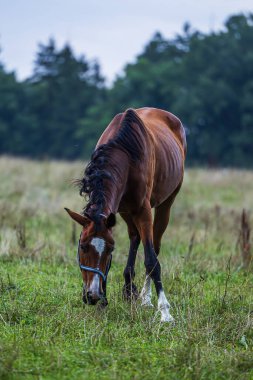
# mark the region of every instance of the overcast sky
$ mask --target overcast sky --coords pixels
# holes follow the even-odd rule
[[[19,79],[24,79],[32,73],[33,63],[39,42],[46,43],[50,37],[54,37],[59,48],[66,42],[69,42],[76,54],[83,54],[89,59],[97,58],[101,64],[103,74],[111,81],[122,69],[127,62],[132,62],[137,54],[141,52],[155,31],[160,31],[165,37],[169,38],[181,32],[183,23],[188,21],[194,28],[205,32],[221,29],[222,25],[229,15],[241,12],[253,12],[253,0],[247,0],[147,0],[42,0],[0,0],[0,46],[2,50],[0,59],[8,70],[15,70]]]

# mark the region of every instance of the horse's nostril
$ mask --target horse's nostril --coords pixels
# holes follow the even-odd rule
[[[90,291],[87,291],[87,299],[89,304],[95,305],[102,297],[102,295],[97,293],[94,293]]]
[[[91,297],[91,292],[89,291],[87,291],[87,298],[90,299]]]
[[[101,295],[97,293],[90,293],[88,296],[88,297],[93,299],[96,300],[97,300],[101,298]]]

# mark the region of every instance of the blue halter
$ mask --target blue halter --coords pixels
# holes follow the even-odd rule
[[[80,242],[81,234],[80,236],[78,246],[78,250],[77,254],[78,258],[78,262],[79,266],[82,271],[87,271],[95,273],[101,276],[102,280],[103,280],[103,284],[106,284],[108,272],[109,272],[111,265],[112,258],[112,254],[110,254],[110,259],[107,265],[105,273],[102,272],[99,268],[95,268],[87,266],[82,265],[80,261],[80,253],[79,255]]]

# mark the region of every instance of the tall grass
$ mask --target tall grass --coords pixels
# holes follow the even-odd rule
[[[253,379],[253,278],[251,266],[244,270],[239,240],[241,214],[243,207],[248,211],[249,221],[252,226],[253,192],[253,173],[249,171],[221,170],[187,170],[182,190],[175,202],[170,224],[164,236],[160,257],[163,279],[167,296],[172,306],[171,312],[176,320],[176,325],[162,324],[156,310],[157,301],[154,293],[153,299],[154,309],[142,309],[139,302],[129,304],[122,300],[123,272],[128,250],[127,230],[123,221],[118,217],[115,233],[116,247],[108,280],[109,306],[105,309],[83,306],[81,299],[82,286],[80,273],[76,263],[76,239],[79,233],[79,226],[76,230],[62,207],[68,207],[80,212],[84,202],[72,184],[72,180],[80,177],[84,163],[50,162],[34,162],[1,157],[0,162],[0,230],[0,379],[206,379]],[[144,280],[143,249],[139,250],[136,267],[136,282],[140,289]]]

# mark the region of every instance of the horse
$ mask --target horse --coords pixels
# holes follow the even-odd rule
[[[84,195],[88,198],[82,214],[66,209],[71,218],[82,226],[82,230],[78,246],[78,258],[83,280],[83,302],[94,305],[99,301],[105,307],[108,303],[106,296],[106,282],[112,259],[112,252],[114,248],[113,228],[116,222],[115,213],[119,213],[127,225],[130,244],[127,262],[124,272],[125,283],[123,287],[123,295],[128,300],[140,298],[142,306],[153,306],[151,300],[151,280],[153,280],[158,298],[158,309],[161,314],[161,322],[170,322],[174,320],[170,312],[170,306],[163,289],[161,278],[161,268],[158,258],[162,237],[169,222],[171,207],[182,185],[184,172],[184,164],[186,153],[186,140],[184,128],[180,120],[173,114],[164,110],[153,108],[146,107],[137,109],[128,109],[124,112],[116,115],[102,134],[98,141],[90,161],[85,170],[83,178],[78,181],[80,188],[80,195]],[[144,285],[139,295],[135,282],[135,263],[137,251],[141,241],[144,248],[144,261],[146,272]],[[152,216],[152,208],[154,208],[154,222]]]

